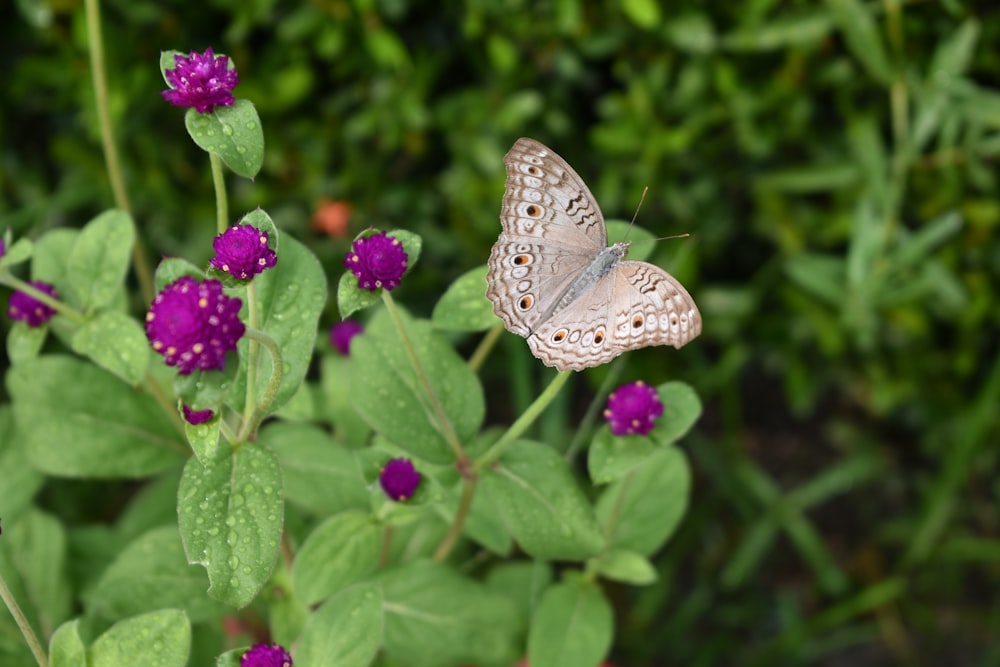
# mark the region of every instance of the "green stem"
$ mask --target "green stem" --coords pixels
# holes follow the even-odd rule
[[[216,199],[217,223],[217,233],[221,234],[229,227],[228,216],[228,202],[225,184],[223,165],[221,158],[216,153],[209,153]]]
[[[270,380],[260,400],[249,419],[245,420],[238,437],[238,443],[245,442],[251,435],[255,433],[260,423],[266,415],[275,398],[283,378],[283,358],[279,347],[275,340],[263,332],[256,329],[247,328],[245,335],[253,342],[255,340],[261,343],[271,355],[272,363],[272,372]]]
[[[58,314],[62,315],[76,324],[81,325],[86,322],[86,317],[81,313],[55,298],[10,274],[0,275],[0,284],[2,284],[24,293],[55,310]]]
[[[26,641],[37,662],[40,667],[48,667],[48,663],[46,653],[13,595],[7,586],[5,580],[0,575],[0,597],[3,601],[9,610]]]
[[[612,363],[605,378],[593,399],[578,427],[564,457],[567,462],[572,462],[589,435],[593,424],[613,387],[617,382],[625,366],[625,357],[621,356]]]
[[[248,341],[246,391],[243,419],[244,427],[249,422],[256,406],[256,378],[259,354],[259,343],[251,337]],[[246,288],[247,310],[247,329],[257,329],[259,325],[258,320],[258,302],[256,293],[255,282],[250,282]]]
[[[143,381],[143,385],[161,407],[166,415],[172,422],[181,436],[185,438],[185,429],[184,422],[176,407],[176,403],[165,393],[157,382],[153,375],[147,372]]]
[[[419,382],[422,387],[440,426],[440,430],[453,452],[459,465],[468,459],[450,420],[444,410],[436,393],[432,387],[417,357],[411,341],[404,328],[402,318],[388,290],[382,290],[382,299],[400,337],[401,341]]]
[[[116,207],[120,209],[133,218],[132,212],[125,185],[109,110],[108,93],[100,18],[99,0],[85,0],[85,8],[91,67],[96,109],[103,150],[109,179]],[[146,303],[151,302],[154,296],[152,272],[146,257],[144,246],[138,236],[133,247],[133,265]]]
[[[488,451],[483,454],[475,463],[475,470],[479,471],[489,466],[499,458],[507,447],[525,432],[557,395],[570,376],[572,371],[560,371],[542,393]]]
[[[437,563],[445,560],[456,543],[469,513],[477,484],[477,478],[465,479],[462,495],[453,520],[448,532],[435,552],[433,558]]]
[[[490,329],[484,337],[468,361],[469,368],[474,372],[478,371],[496,343],[504,330],[503,324],[499,322]]]

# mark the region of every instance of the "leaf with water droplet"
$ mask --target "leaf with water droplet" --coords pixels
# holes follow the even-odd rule
[[[364,583],[345,589],[332,597],[312,614],[300,637],[295,659],[297,664],[308,665],[335,665],[339,667],[369,667],[382,642],[383,634],[383,600],[378,584]]]
[[[210,582],[209,595],[238,608],[250,603],[270,576],[276,560],[283,519],[283,499],[280,493],[265,494],[260,489],[264,484],[281,489],[281,471],[276,457],[272,452],[254,443],[246,443],[237,451],[223,450],[216,459],[203,462],[196,458],[190,459],[185,467],[178,492],[179,524],[188,562],[205,565]],[[227,526],[226,531],[195,531],[199,515],[211,526]],[[208,501],[208,509],[191,510],[195,505],[189,500],[203,497]],[[252,567],[250,572],[237,568],[242,562]]]
[[[87,667],[120,667],[124,665],[155,665],[159,667],[183,667],[188,664],[191,642],[191,627],[189,619],[183,612],[175,609],[165,609],[122,620],[117,623],[97,638],[88,650]],[[160,645],[158,651],[153,645]]]
[[[192,139],[204,150],[219,155],[229,168],[241,176],[252,178],[258,173],[263,163],[264,147],[264,139],[257,112],[252,102],[245,99],[237,99],[231,107],[217,107],[210,113],[200,113],[193,109],[189,109],[185,117],[185,124]],[[221,135],[221,140],[205,139],[217,135]]]

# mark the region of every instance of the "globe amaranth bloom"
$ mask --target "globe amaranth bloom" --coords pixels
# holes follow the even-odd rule
[[[214,239],[213,244],[216,253],[210,262],[211,266],[229,274],[240,280],[247,280],[276,264],[277,256],[268,244],[269,234],[248,225],[237,225],[229,228]]]
[[[350,341],[357,335],[363,333],[363,326],[358,322],[351,320],[345,320],[332,326],[329,333],[330,343],[342,356],[349,356]]]
[[[360,287],[372,291],[382,288],[390,291],[399,285],[400,279],[407,267],[408,256],[399,240],[389,236],[384,231],[365,237],[359,238],[353,242],[351,251],[347,254],[344,264],[357,277]]]
[[[6,246],[5,242],[1,237],[0,239],[0,258],[1,258],[5,255],[6,251]]]
[[[165,76],[171,88],[160,93],[172,105],[195,108],[199,113],[211,113],[216,106],[230,107],[236,102],[231,90],[240,82],[235,69],[229,69],[229,56],[215,56],[210,46],[203,54],[191,52],[190,56],[175,55],[175,68],[165,70]]]
[[[610,424],[612,433],[617,436],[626,435],[646,435],[651,431],[657,418],[663,414],[664,408],[655,389],[640,381],[621,386],[609,396],[607,406],[603,414]]]
[[[210,409],[195,411],[190,408],[187,404],[182,404],[182,410],[184,419],[191,425],[198,425],[210,421],[214,416],[214,412]]]
[[[154,350],[164,356],[167,365],[179,367],[179,374],[186,375],[198,370],[220,370],[224,368],[226,353],[234,349],[246,330],[239,317],[239,312],[242,304],[241,299],[225,296],[221,282],[214,280],[198,281],[190,276],[184,276],[167,285],[155,298],[146,316],[146,332]]]
[[[247,651],[243,656],[241,660],[241,667],[292,667],[293,663],[290,655],[280,644],[256,644]]]
[[[13,319],[23,321],[30,327],[36,327],[45,323],[55,314],[55,310],[48,305],[21,291],[15,291],[9,298],[7,314]],[[59,298],[53,285],[40,281],[31,281],[30,285],[40,291],[54,298]]]
[[[412,463],[408,459],[398,458],[390,460],[382,469],[379,478],[379,482],[383,490],[390,499],[401,502],[412,497],[420,483],[421,479],[420,473],[416,471]]]

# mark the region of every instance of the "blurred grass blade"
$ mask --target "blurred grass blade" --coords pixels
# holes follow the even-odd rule
[[[883,84],[891,83],[893,76],[892,70],[879,29],[867,6],[858,0],[827,0],[826,4],[830,9],[844,36],[848,47],[854,57],[858,59],[871,77]]]

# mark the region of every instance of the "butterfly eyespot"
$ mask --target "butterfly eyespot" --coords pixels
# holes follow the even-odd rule
[[[541,213],[541,209],[534,205],[528,205],[525,209],[525,213],[530,217],[538,217]]]
[[[522,266],[527,265],[532,263],[532,259],[531,255],[525,254],[520,254],[512,257],[512,264],[515,266]]]
[[[594,333],[593,340],[594,344],[599,345],[603,343],[605,335],[603,330],[599,330]]]
[[[641,315],[638,315],[632,319],[632,328],[637,329],[643,325],[644,319]]]
[[[524,311],[528,310],[533,306],[534,300],[531,295],[524,295],[518,302],[518,306],[520,310]]]
[[[553,342],[558,343],[562,342],[567,336],[569,332],[565,329],[560,329],[553,334],[552,339]]]
[[[526,170],[530,175],[537,176],[540,172],[540,171],[537,167],[533,165],[529,165]]]

